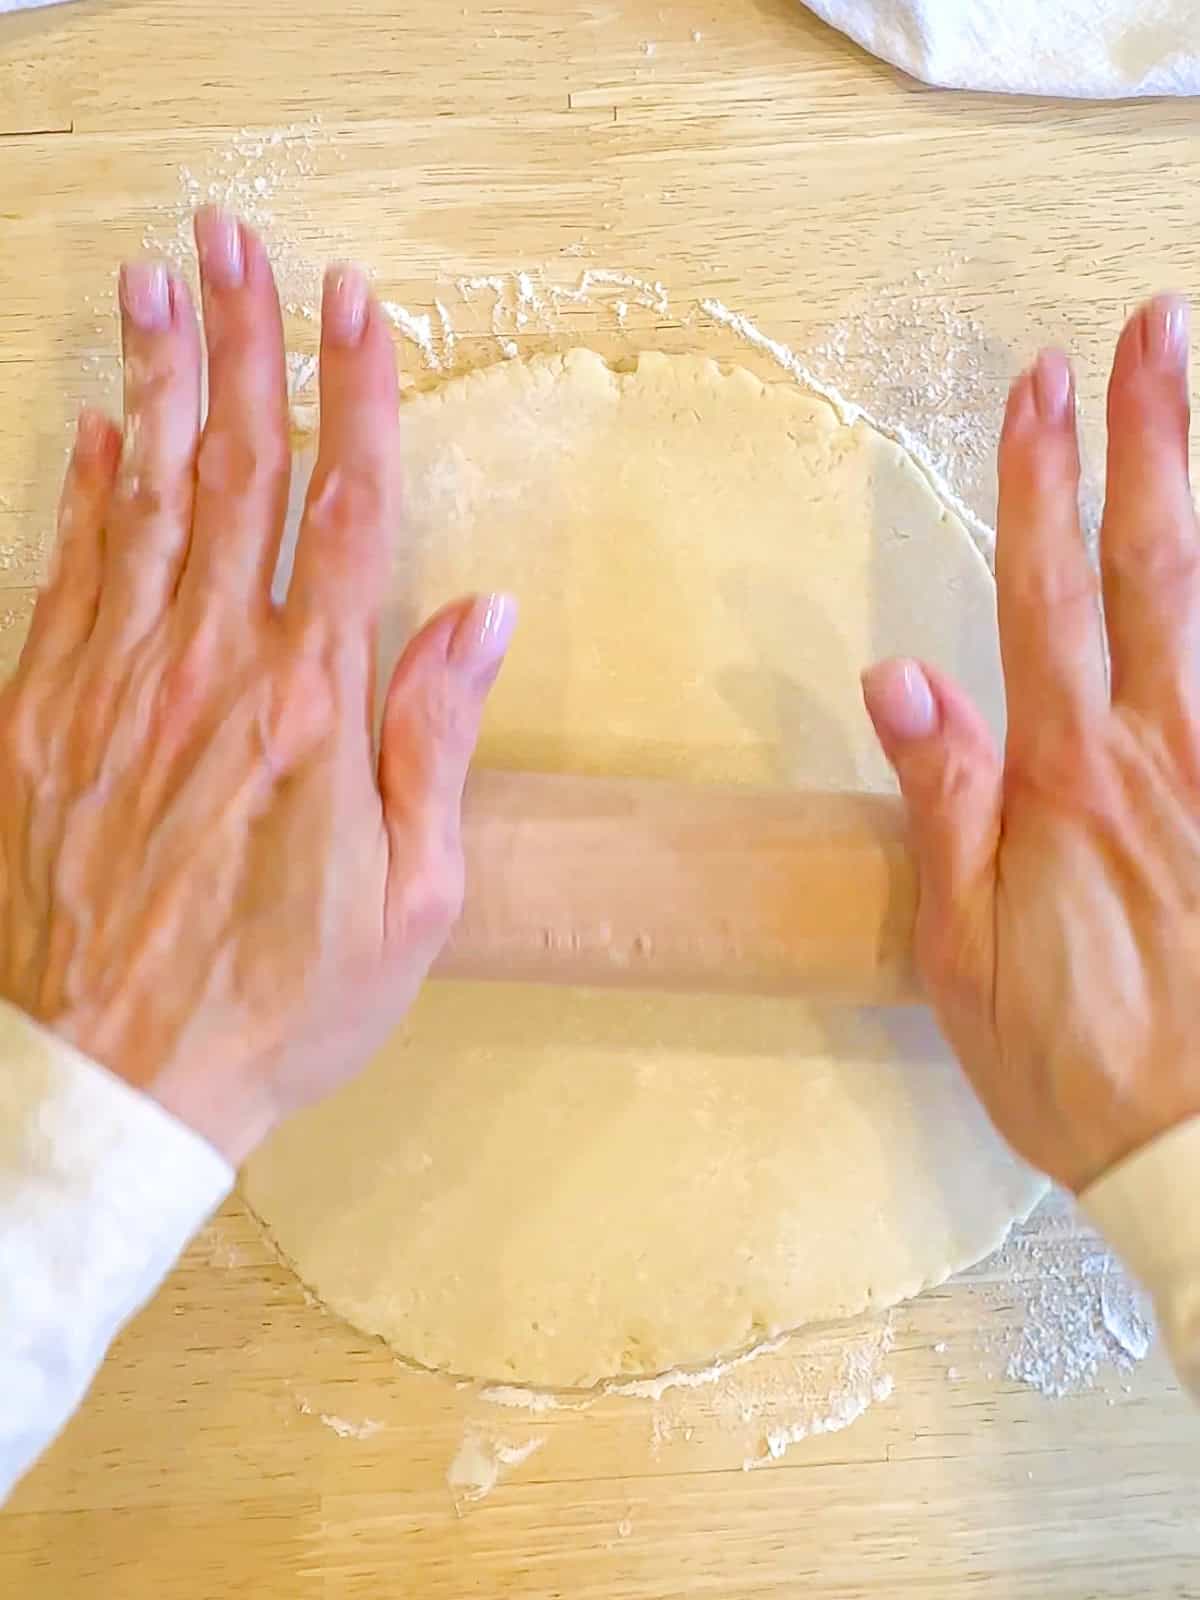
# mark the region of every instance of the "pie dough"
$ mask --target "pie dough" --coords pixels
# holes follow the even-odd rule
[[[925,1013],[826,1011],[792,1001],[431,984],[381,1059],[330,1103],[295,1118],[248,1165],[244,1191],[286,1257],[327,1306],[416,1362],[461,1374],[556,1387],[700,1363],[810,1321],[836,1318],[909,1297],[992,1250],[1045,1187],[995,1136]],[[860,706],[859,668],[881,654],[916,651],[956,673],[999,726],[1002,707],[991,574],[968,534],[908,455],[864,422],[846,425],[820,397],[701,359],[645,355],[626,371],[580,349],[564,357],[502,364],[406,402],[402,415],[409,512],[398,541],[387,650],[394,651],[415,616],[463,590],[508,588],[520,595],[523,624],[490,706],[480,760],[497,765],[747,783],[882,789],[892,784]]]

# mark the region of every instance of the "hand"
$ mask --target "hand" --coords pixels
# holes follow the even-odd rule
[[[482,710],[511,633],[513,608],[502,596],[460,601],[434,618],[407,647],[387,691],[378,761],[372,744],[375,623],[397,524],[398,391],[391,337],[359,271],[335,268],[326,279],[322,321],[320,446],[286,603],[269,597],[287,504],[290,460],[281,310],[264,248],[250,230],[211,208],[196,217],[208,352],[209,417],[200,429],[201,339],[186,284],[157,264],[134,264],[121,274],[126,430],[85,410],[62,496],[56,559],[15,677],[0,694],[0,994],[157,1099],[238,1163],[286,1112],[331,1090],[359,1066],[406,1010],[457,915],[462,897],[459,801]]]
[[[1102,591],[1112,672],[1107,680],[1099,582],[1085,553],[1078,515],[1079,462],[1071,371],[1063,355],[1048,351],[1012,388],[1002,440],[996,571],[1009,726],[1003,768],[981,718],[953,683],[911,661],[882,664],[864,678],[867,705],[908,804],[920,875],[918,957],[941,1023],[997,1127],[1022,1156],[1077,1192],[1160,1133],[1200,1111],[1200,546],[1188,477],[1188,312],[1184,301],[1164,296],[1139,311],[1120,336],[1110,387],[1107,500],[1102,529]]]

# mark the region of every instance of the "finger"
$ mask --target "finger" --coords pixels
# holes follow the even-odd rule
[[[248,608],[265,612],[286,512],[290,466],[285,355],[279,299],[265,248],[254,233],[227,213],[210,206],[197,213],[195,226],[200,265],[208,355],[209,411],[199,449],[193,534],[183,581],[184,598],[207,604],[215,593],[240,624]]]
[[[488,595],[460,601],[438,613],[410,642],[394,671],[385,702],[379,766],[380,791],[395,863],[408,859],[415,842],[455,856],[459,848],[462,792],[477,740],[487,696],[501,668],[516,622],[516,603],[506,595]]]
[[[104,580],[97,629],[107,646],[116,641],[127,648],[145,635],[172,599],[191,535],[196,451],[200,424],[201,348],[197,319],[188,286],[158,262],[134,262],[122,268],[120,286],[125,412],[124,450],[107,524]]]
[[[991,869],[998,843],[1001,808],[1001,766],[991,734],[977,708],[953,682],[929,667],[912,660],[892,660],[873,667],[863,678],[864,701],[883,749],[897,776],[908,812],[912,839],[920,873],[922,914],[948,921],[969,890]]]
[[[1007,697],[1010,745],[1027,737],[1048,718],[1072,723],[1106,708],[1107,695],[1098,581],[1083,544],[1078,508],[1080,470],[1073,382],[1069,363],[1059,351],[1043,351],[1032,371],[1017,380],[1010,394],[1000,448],[996,568],[1001,648]]]
[[[59,506],[56,544],[49,572],[36,605],[20,663],[23,670],[40,662],[58,661],[84,645],[92,632],[99,602],[104,564],[105,521],[121,459],[121,433],[114,423],[98,411],[85,407],[80,413],[76,437]]]
[[[360,630],[373,624],[385,585],[389,543],[398,513],[399,395],[394,350],[390,334],[362,273],[352,266],[332,268],[326,278],[323,301],[321,363],[321,419],[319,451],[301,525],[289,598],[290,613],[301,625],[316,614],[334,627]]]
[[[1189,477],[1188,305],[1179,297],[1163,296],[1143,307],[1126,326],[1118,343],[1109,390],[1109,433],[1107,491],[1101,543],[1105,607],[1112,658],[1114,699],[1159,716],[1172,707],[1194,714],[1200,694],[1200,554]]]

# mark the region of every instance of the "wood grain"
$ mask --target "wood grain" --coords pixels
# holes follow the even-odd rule
[[[362,257],[387,295],[423,310],[460,275],[615,266],[666,284],[673,314],[631,316],[631,341],[748,359],[745,349],[690,314],[702,295],[725,299],[801,350],[902,281],[936,328],[942,294],[986,333],[975,379],[989,402],[1037,341],[1061,337],[1080,354],[1082,395],[1097,418],[1107,353],[1123,309],[1152,288],[1200,282],[1200,137],[1192,103],[1069,106],[940,94],[901,79],[783,0],[507,0],[246,4],[239,0],[82,0],[51,12],[0,21],[0,668],[13,662],[48,533],[71,417],[81,397],[112,392],[110,299],[116,262],[147,238],[176,247],[187,172],[208,183],[233,141],[318,116],[311,152],[272,181],[270,233],[290,260]],[[896,1313],[885,1369],[895,1388],[848,1428],[793,1443],[780,1460],[747,1472],[815,1350],[856,1331],[803,1337],[727,1384],[653,1402],[610,1396],[584,1409],[529,1416],[497,1407],[447,1379],[410,1371],[311,1304],[234,1200],[118,1345],[87,1405],[0,1521],[0,1592],[32,1600],[344,1599],[475,1594],[625,1600],[695,1596],[1131,1597],[1200,1595],[1195,1474],[1197,1424],[1160,1357],[1059,1401],[1003,1376],[1014,1332],[1055,1289],[1072,1226],[1057,1214],[1040,1224],[1044,1247],[924,1296]],[[465,1436],[541,1445],[478,1503],[457,1502],[446,1477]],[[583,339],[620,353],[611,319],[584,305],[563,311],[557,330],[512,330],[522,351]],[[464,363],[496,358],[485,312],[458,303]],[[301,302],[288,327],[300,348],[313,348]],[[383,1424],[368,1437],[338,1437],[333,1422]],[[405,346],[413,378],[431,381]]]

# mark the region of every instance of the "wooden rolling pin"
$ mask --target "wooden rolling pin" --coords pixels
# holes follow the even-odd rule
[[[465,911],[434,976],[626,988],[805,996],[858,1004],[906,1003],[921,998],[911,958],[917,889],[899,802],[883,796],[706,788],[654,781],[478,771],[468,784],[464,813],[467,890]]]

